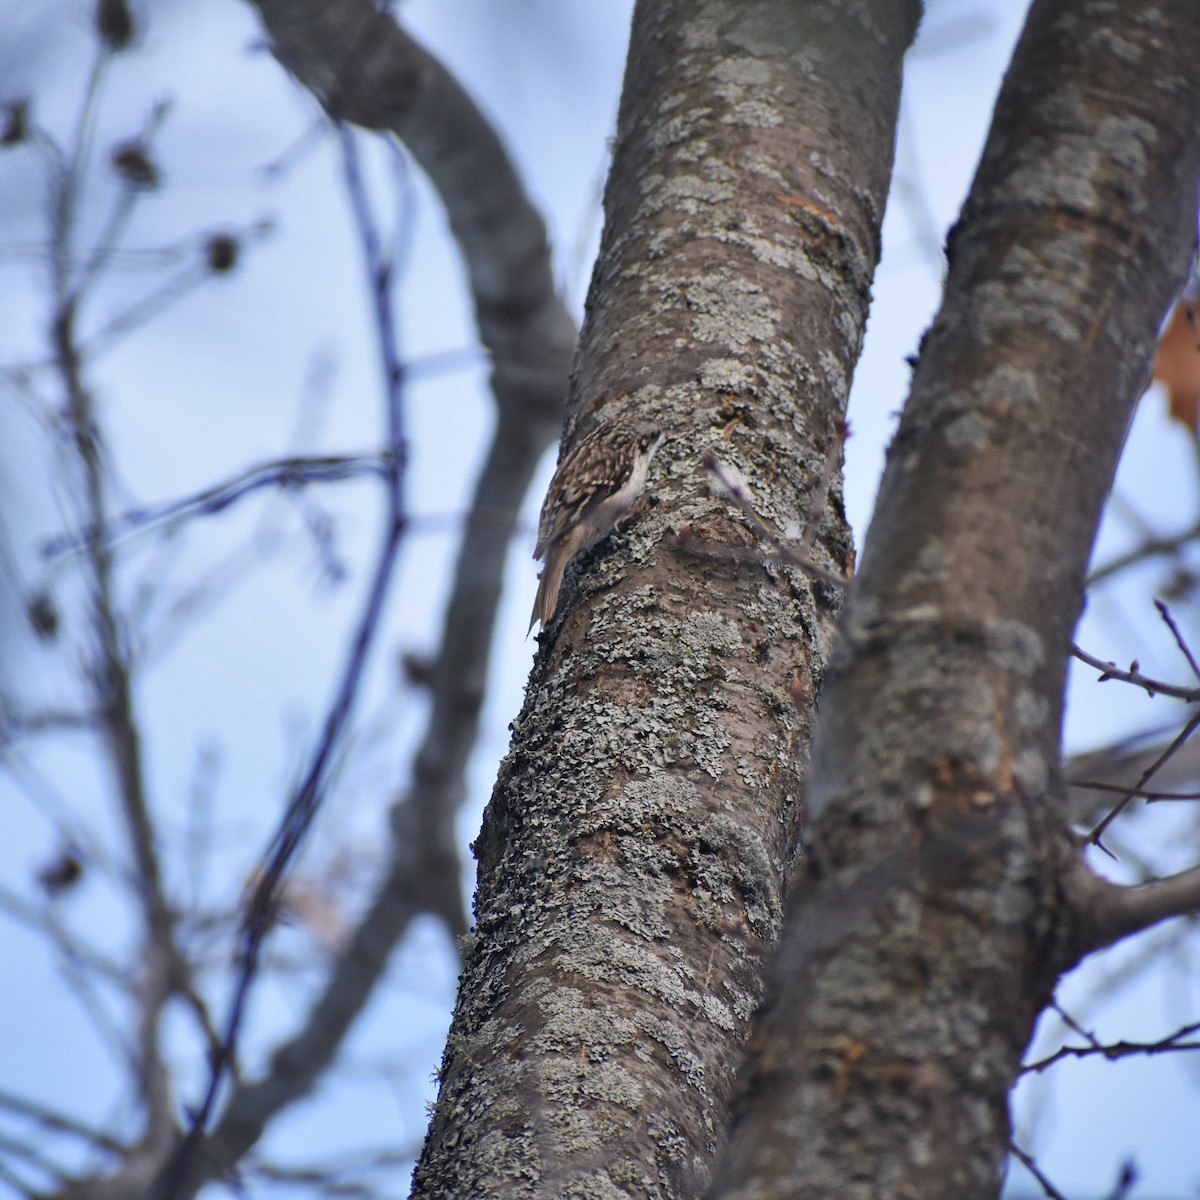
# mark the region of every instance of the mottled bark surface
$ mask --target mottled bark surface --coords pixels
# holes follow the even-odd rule
[[[697,1196],[721,1142],[735,1072],[797,848],[815,692],[840,595],[771,559],[736,507],[712,493],[701,459],[708,451],[746,478],[759,516],[780,533],[803,528],[830,454],[860,345],[891,163],[901,57],[916,24],[915,6],[658,1],[638,5],[606,203],[607,223],[579,356],[567,443],[616,412],[637,411],[660,418],[673,434],[652,465],[647,501],[620,531],[568,568],[558,617],[550,622],[478,842],[477,921],[442,1070],[442,1091],[414,1187],[418,1196]],[[850,540],[836,485],[819,520],[814,558],[840,575],[851,565]]]
[[[1200,29],[1191,0],[1149,6],[1052,0],[1035,4],[1004,87],[985,155],[951,248],[945,303],[923,346],[825,693],[813,767],[814,852],[806,880],[795,889],[768,1010],[755,1030],[745,1102],[714,1195],[722,1197],[954,1197],[995,1195],[1009,1137],[1007,1096],[1034,1021],[1060,972],[1093,945],[1077,853],[1062,817],[1063,790],[1056,771],[1065,664],[1095,526],[1163,313],[1181,283],[1193,243],[1200,158]]]

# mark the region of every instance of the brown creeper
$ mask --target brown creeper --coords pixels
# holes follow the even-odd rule
[[[576,553],[596,544],[609,533],[634,504],[643,489],[651,459],[664,438],[659,425],[640,418],[613,420],[598,427],[578,444],[554,472],[541,512],[534,559],[545,558],[529,627],[539,620],[544,629],[555,611],[564,568]]]

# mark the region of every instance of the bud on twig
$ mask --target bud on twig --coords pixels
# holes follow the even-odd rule
[[[234,235],[224,233],[210,235],[205,246],[208,269],[214,273],[227,273],[235,268],[239,256],[239,241]]]
[[[0,125],[0,147],[9,148],[24,142],[28,136],[28,99],[22,98],[10,101],[4,108],[2,125]]]
[[[132,41],[134,30],[133,19],[126,0],[98,0],[95,11],[95,25],[100,38],[111,51],[118,52],[127,48]]]
[[[116,171],[133,187],[148,190],[156,188],[160,182],[157,168],[149,156],[146,146],[141,140],[122,143],[114,149],[111,160]]]

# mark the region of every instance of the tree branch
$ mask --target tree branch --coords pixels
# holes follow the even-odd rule
[[[326,794],[327,775],[352,714],[362,676],[378,629],[407,523],[406,492],[408,449],[404,395],[404,374],[399,361],[391,289],[391,261],[385,256],[358,166],[357,150],[351,132],[342,128],[339,132],[346,186],[362,246],[374,311],[382,380],[387,447],[385,455],[386,506],[381,541],[335,693],[303,779],[289,799],[245,907],[232,998],[219,1051],[212,1059],[206,1094],[191,1120],[191,1128],[170,1157],[156,1186],[156,1194],[173,1199],[207,1162],[203,1138],[226,1072],[234,1065],[243,1015],[256,976],[262,947],[274,923],[281,883]]]
[[[1173,535],[1145,537],[1139,545],[1103,564],[1091,572],[1087,581],[1090,587],[1148,558],[1155,557],[1176,557],[1181,549],[1200,538],[1200,520],[1191,526]]]
[[[1030,1172],[1041,1187],[1044,1194],[1049,1200],[1067,1200],[1066,1196],[1056,1188],[1038,1166],[1034,1158],[1014,1142],[1010,1142],[1008,1147],[1011,1154]]]
[[[266,488],[292,489],[315,484],[359,479],[365,476],[386,476],[388,468],[386,456],[363,454],[355,455],[286,456],[245,468],[233,476],[183,497],[145,508],[130,509],[111,518],[106,528],[98,531],[91,527],[62,533],[44,541],[39,548],[43,558],[54,558],[79,549],[98,538],[110,546],[126,536],[169,522],[177,522],[196,516],[218,514],[249,495]]]
[[[55,302],[52,331],[55,362],[65,394],[67,420],[82,475],[82,525],[94,532],[86,541],[87,586],[90,593],[94,661],[89,665],[90,682],[132,856],[143,925],[138,988],[136,1052],[137,1083],[147,1122],[146,1141],[164,1145],[171,1134],[170,1078],[159,1046],[159,1021],[169,997],[179,955],[174,933],[174,920],[162,882],[156,834],[148,804],[126,631],[122,629],[114,583],[112,550],[98,533],[108,524],[107,485],[100,428],[85,379],[76,328],[78,312],[94,273],[86,270],[77,284],[72,284],[70,266],[74,192],[78,175],[84,168],[85,133],[94,96],[88,92],[78,145],[59,184],[50,259]],[[116,203],[119,213],[133,203],[134,185],[127,183]],[[105,62],[107,52],[101,48],[98,64]],[[92,81],[95,86],[101,73],[98,65]],[[113,248],[100,246],[97,255]]]
[[[1200,728],[1200,711],[1194,711],[1180,732],[1155,760],[1146,767],[1135,784],[1128,789],[1126,795],[1115,805],[1109,811],[1093,829],[1087,838],[1090,842],[1103,850],[1102,835],[1107,828],[1163,766],[1186,745],[1197,728]]]
[[[278,1050],[264,1079],[236,1087],[203,1152],[185,1156],[187,1173],[170,1180],[172,1200],[190,1196],[254,1145],[271,1116],[310,1091],[382,975],[392,949],[419,912],[434,911],[456,932],[465,929],[454,818],[466,795],[465,768],[476,734],[506,554],[520,504],[539,459],[558,432],[576,330],[554,291],[544,225],[526,198],[496,134],[448,72],[384,15],[362,0],[290,3],[256,0],[279,59],[340,119],[397,132],[438,189],[469,270],[481,339],[493,358],[492,387],[499,412],[496,431],[476,490],[461,547],[440,652],[433,674],[431,724],[416,761],[412,791],[395,805],[392,822],[396,841],[391,868],[300,1032]]]
[[[715,497],[701,465],[706,449],[752,480],[763,524],[781,529],[805,510],[821,528],[821,554],[844,563],[849,541],[833,480],[818,512],[831,426],[858,349],[889,171],[900,59],[917,11],[890,3],[831,20],[832,5],[648,0],[636,6],[601,243],[572,392],[572,428],[636,412],[661,420],[674,434],[655,460],[647,502],[636,521],[572,566],[563,618],[542,644],[475,849],[479,866],[476,919],[440,1077],[440,1098],[413,1185],[416,1197],[476,1197],[518,1191],[641,1196],[702,1194],[730,1096],[733,1072],[786,885],[805,794],[803,763],[823,649],[841,593],[778,568],[740,514]],[[698,567],[674,534],[686,525],[697,544],[718,549]],[[758,550],[748,567],[720,553],[727,547]]]
[[[1144,744],[1120,744],[1074,756],[1065,763],[1064,771],[1068,780],[1067,818],[1073,825],[1090,826],[1095,822],[1097,815],[1112,805],[1112,790],[1127,791],[1129,786],[1122,781],[1135,777],[1144,777],[1155,761],[1163,764],[1153,774],[1160,788],[1184,791],[1200,784],[1200,739],[1191,739],[1170,758],[1162,757],[1171,743],[1153,739]],[[1101,781],[1101,787],[1083,780]]]
[[[123,1142],[72,1117],[20,1096],[0,1091],[0,1108],[11,1114],[29,1120],[47,1131],[70,1135],[97,1149],[117,1155],[129,1149]]]
[[[1101,672],[1098,682],[1104,682],[1114,679],[1120,680],[1142,688],[1151,696],[1161,694],[1192,703],[1200,701],[1200,687],[1186,687],[1165,683],[1143,675],[1137,668],[1136,662],[1128,669],[1119,668],[1111,661],[1106,662],[1086,652],[1076,644],[1072,644],[1071,652],[1074,657]]]
[[[812,1197],[842,1193],[847,1179],[871,1179],[878,1197],[993,1195],[1010,1139],[1009,1091],[1047,991],[1071,958],[1077,914],[1064,900],[1065,880],[1080,857],[1056,803],[1064,669],[1095,531],[1163,314],[1179,290],[1194,242],[1200,142],[1176,115],[1200,104],[1200,43],[1190,0],[1156,8],[1154,33],[1132,10],[1077,0],[1034,0],[996,104],[991,131],[963,213],[948,242],[948,274],[942,306],[923,340],[832,663],[824,679],[812,770],[813,853],[795,888],[768,998],[749,1042],[741,1111],[713,1193],[724,1200],[765,1193]],[[1110,940],[1192,902],[1192,884],[1171,882],[1159,895],[1116,905],[1105,892],[1097,930]],[[1116,129],[1139,149],[1129,157],[1104,151]],[[921,1127],[921,1150],[912,1141],[914,1113]]]
[[[1076,961],[1097,950],[1115,943],[1130,935],[1147,929],[1167,919],[1200,912],[1200,867],[1194,867],[1166,878],[1132,886],[1118,885],[1097,875],[1081,861],[1066,879],[1068,901],[1072,908],[1075,928]]]
[[[1091,1037],[1088,1046],[1063,1046],[1048,1056],[1022,1067],[1021,1074],[1040,1073],[1064,1059],[1102,1056],[1109,1060],[1139,1055],[1152,1055],[1180,1051],[1200,1050],[1200,1041],[1185,1041],[1200,1030],[1200,1022],[1193,1022],[1154,1042],[1130,1042],[1126,1041],[1104,1044]]]
[[[529,200],[497,134],[449,70],[386,14],[366,0],[251,0],[261,17],[277,58],[337,119],[397,135],[436,188],[467,268],[481,340],[493,359],[492,389],[501,408],[514,405],[530,419],[558,433],[565,394],[564,377],[574,347],[575,324],[555,292],[544,222]]]

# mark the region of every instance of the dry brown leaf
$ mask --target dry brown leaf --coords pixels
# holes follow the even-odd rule
[[[1184,299],[1177,305],[1158,344],[1153,370],[1153,379],[1162,383],[1167,392],[1169,415],[1194,432],[1200,423],[1200,301]]]

